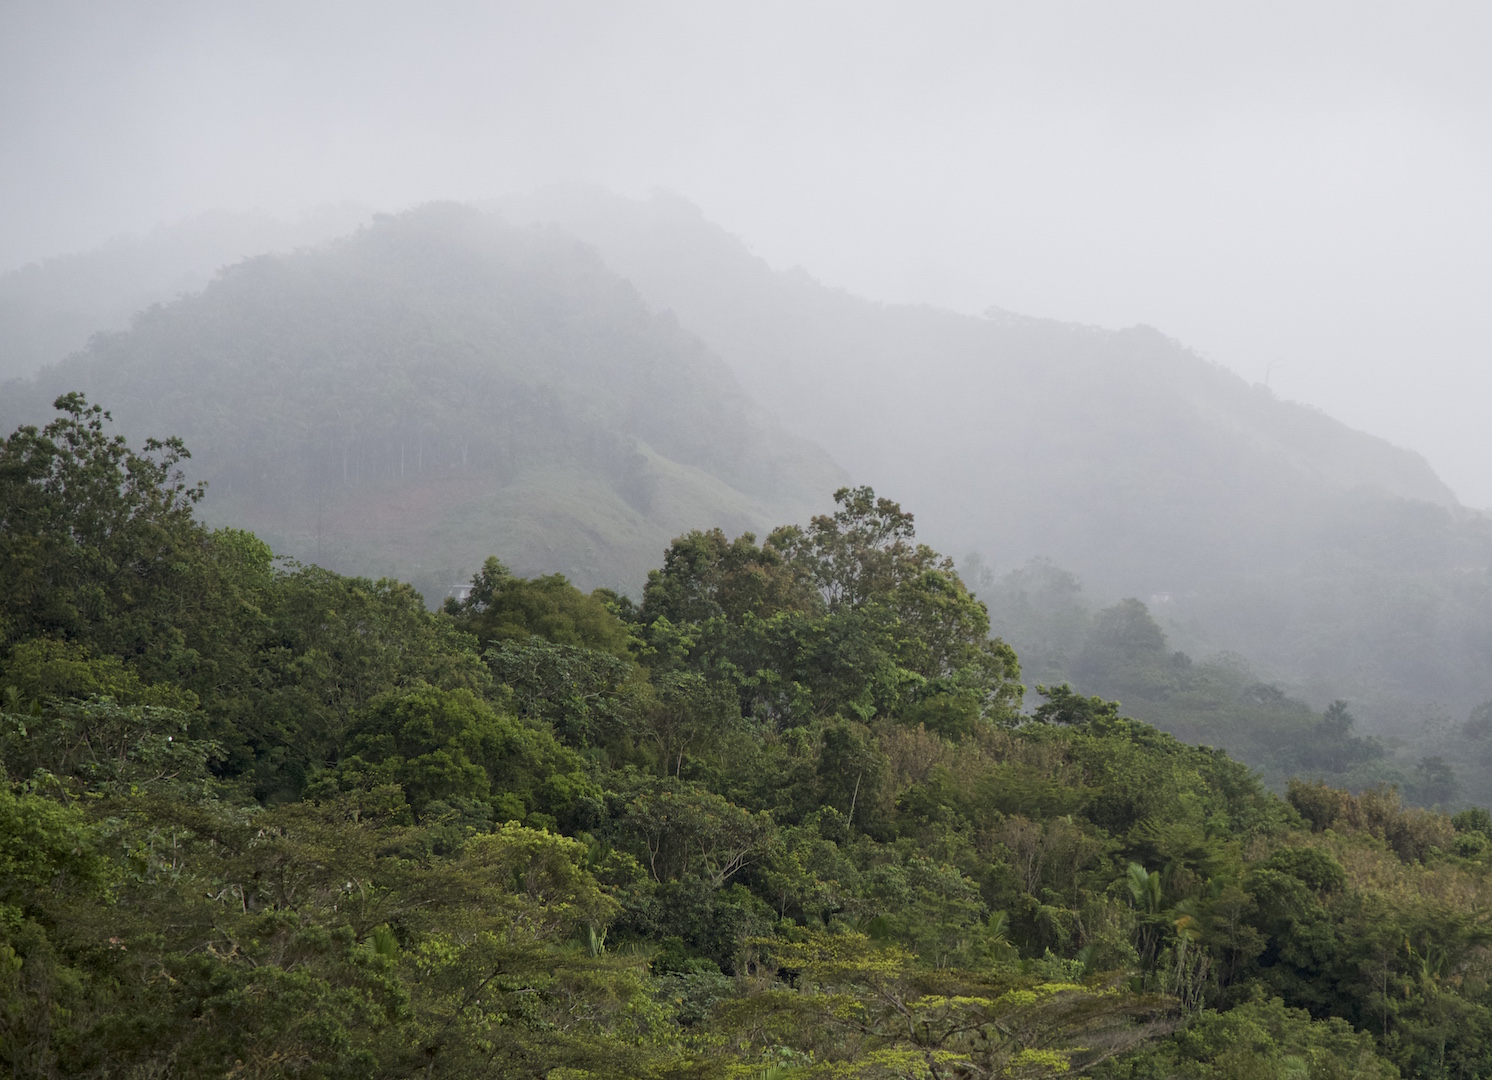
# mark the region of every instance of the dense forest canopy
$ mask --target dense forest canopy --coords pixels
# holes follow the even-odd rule
[[[1492,941],[1484,918],[1492,879],[1492,815],[1406,808],[1392,787],[1346,790],[1295,778],[1282,799],[1227,753],[1182,742],[1066,685],[1026,690],[1020,663],[951,562],[917,541],[910,513],[866,488],[841,488],[831,512],[758,536],[698,529],[668,544],[639,601],[486,562],[465,595],[432,612],[413,588],[281,560],[251,533],[202,524],[186,446],[174,439],[131,446],[111,433],[107,412],[68,394],[47,426],[18,428],[0,446],[0,1055],[14,1076],[579,1077],[1478,1077],[1492,1072]],[[1089,662],[1131,680],[1172,680],[1160,632],[1136,604],[1102,615]],[[1362,751],[1339,709],[1313,718],[1348,757]]]

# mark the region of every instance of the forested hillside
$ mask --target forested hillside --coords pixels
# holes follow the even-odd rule
[[[49,426],[17,429],[0,448],[0,1058],[13,1075],[43,1077],[900,1077],[1478,1077],[1492,1072],[1492,954],[1484,912],[1492,881],[1492,816],[1405,810],[1391,789],[1348,792],[1298,781],[1279,799],[1227,754],[1182,743],[1064,686],[1024,694],[1019,661],[947,559],[918,542],[909,513],[866,488],[840,489],[826,514],[758,536],[692,530],[667,545],[638,602],[485,561],[465,599],[432,613],[412,588],[281,561],[252,533],[203,526],[187,448],[177,439],[128,446],[98,406],[67,394]]]
[[[1121,701],[1127,713],[1143,718],[1186,742],[1216,745],[1257,769],[1270,788],[1284,792],[1288,778],[1304,775],[1356,791],[1382,784],[1394,785],[1412,805],[1442,808],[1492,801],[1492,781],[1488,769],[1488,726],[1442,714],[1403,735],[1367,734],[1357,721],[1356,705],[1339,697],[1316,709],[1263,677],[1244,657],[1232,654],[1194,656],[1179,648],[1146,605],[1133,597],[1110,605],[1093,600],[1073,575],[1040,559],[998,578],[975,558],[960,565],[964,578],[989,606],[992,622],[1019,651],[1027,685],[1072,683],[1090,693]],[[1472,712],[1485,716],[1488,706]]]
[[[1180,643],[1199,656],[1231,650],[1318,703],[1348,697],[1378,729],[1415,735],[1427,712],[1446,711],[1460,724],[1492,691],[1492,523],[1461,507],[1420,456],[1349,428],[1317,411],[1280,400],[1150,328],[1110,330],[1029,318],[993,309],[982,319],[931,308],[873,303],[818,283],[801,270],[778,274],[688,203],[663,194],[638,202],[583,189],[559,190],[493,204],[512,220],[555,221],[592,244],[658,308],[671,310],[730,365],[744,386],[794,430],[812,435],[855,477],[916,503],[926,535],[959,555],[975,550],[998,571],[1016,570],[1034,556],[1052,560],[1109,603],[1133,596],[1150,603]]]
[[[188,438],[210,492],[202,510],[211,521],[255,529],[287,554],[341,570],[408,578],[434,602],[472,573],[494,546],[522,573],[563,570],[580,582],[636,590],[665,542],[680,530],[719,522],[734,529],[761,528],[806,511],[816,493],[835,487],[841,474],[821,451],[779,429],[741,392],[726,368],[674,320],[651,315],[633,290],[572,239],[551,230],[514,230],[471,210],[447,204],[388,218],[326,247],[244,261],[222,272],[205,291],[141,313],[127,330],[95,337],[85,350],[26,384],[9,384],[0,412],[8,424],[44,416],[54,396],[75,387],[109,401],[125,431],[172,430]]]
[[[168,302],[182,294],[201,292],[220,268],[252,256],[318,244],[352,231],[372,215],[366,208],[351,205],[324,207],[295,221],[278,220],[261,214],[212,212],[153,229],[149,234],[117,237],[95,249],[56,256],[0,274],[0,381],[34,376],[41,367],[61,361],[84,347],[94,334],[126,329],[133,315],[154,304]]]
[[[573,191],[505,203],[502,212],[517,220],[556,221],[588,241],[663,314],[649,314],[628,285],[553,226],[516,228],[453,206],[392,218],[324,249],[251,261],[227,271],[206,291],[141,315],[129,331],[106,335],[32,384],[10,384],[0,399],[0,421],[43,418],[52,396],[78,385],[107,396],[127,429],[184,431],[211,486],[201,509],[210,522],[251,527],[284,552],[341,570],[407,578],[435,603],[497,547],[520,574],[563,571],[585,586],[607,585],[636,595],[659,550],[680,531],[717,522],[732,532],[801,517],[843,478],[810,441],[827,447],[853,476],[917,504],[924,532],[978,573],[974,591],[993,604],[997,630],[1035,659],[1042,678],[1122,701],[1127,710],[1188,740],[1226,744],[1276,785],[1301,768],[1353,786],[1391,780],[1422,805],[1492,798],[1489,739],[1474,720],[1492,699],[1492,546],[1486,521],[1460,507],[1418,457],[1273,397],[1147,330],[1110,332],[994,313],[981,320],[928,309],[870,304],[796,274],[776,274],[687,204],[660,196],[644,204]],[[124,286],[197,268],[234,230],[206,221],[90,256],[52,261],[0,282],[16,311],[91,310]],[[1100,612],[1134,600],[1163,640],[1130,671],[1082,659]],[[1291,730],[1346,700],[1355,738],[1380,738],[1345,764],[1295,747]],[[789,436],[762,409],[773,411],[805,438]],[[1068,575],[1071,589],[1040,586]]]

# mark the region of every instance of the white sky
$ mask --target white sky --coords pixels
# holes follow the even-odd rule
[[[1492,507],[1492,208],[1492,5],[1418,3],[900,3],[410,3],[0,2],[0,269],[216,207],[292,214],[319,203],[353,200],[392,209],[435,197],[482,198],[556,181],[591,181],[637,195],[659,185],[686,195],[779,268],[799,263],[821,279],[878,299],[923,301],[975,312],[988,306],[1116,327],[1146,321],[1250,378],[1347,421],[1423,452],[1467,503]]]

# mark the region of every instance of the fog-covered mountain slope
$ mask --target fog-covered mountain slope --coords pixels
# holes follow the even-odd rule
[[[204,294],[143,315],[127,334],[104,338],[30,387],[0,391],[0,420],[38,419],[44,400],[85,373],[104,401],[140,430],[185,432],[213,486],[207,509],[215,520],[251,523],[289,552],[336,566],[415,577],[432,594],[462,575],[478,548],[499,552],[526,572],[563,569],[584,583],[635,586],[668,536],[704,519],[760,529],[816,509],[842,476],[803,440],[823,446],[851,475],[915,510],[921,532],[945,551],[977,551],[998,572],[1040,556],[1076,572],[1097,603],[1134,595],[1147,602],[1177,645],[1199,656],[1230,650],[1317,704],[1348,696],[1366,724],[1412,732],[1426,714],[1457,722],[1492,693],[1492,544],[1486,519],[1461,507],[1420,457],[1243,381],[1153,329],[1103,330],[991,311],[983,319],[925,307],[874,304],[795,272],[777,273],[685,201],[664,195],[641,201],[570,189],[490,205],[519,230],[455,207],[395,219],[323,251],[253,262],[224,275]],[[23,317],[120,298],[132,258],[151,280],[189,280],[230,230],[205,218],[121,247],[33,266]],[[594,248],[599,260],[562,236],[524,229],[553,222]],[[766,419],[749,397],[781,419],[796,441]],[[0,297],[19,295],[13,274],[0,281]],[[664,353],[678,369],[648,367]]]
[[[1305,537],[1279,528],[1323,497],[1403,497],[1451,509],[1456,499],[1420,456],[1343,425],[1318,411],[1284,402],[1147,327],[1110,331],[993,311],[983,319],[927,307],[876,304],[818,283],[799,270],[778,274],[685,201],[661,195],[640,203],[581,188],[501,202],[499,211],[521,220],[554,220],[592,244],[657,307],[669,309],[710,343],[748,388],[794,429],[822,441],[856,476],[902,492],[922,510],[921,525],[958,542],[991,545],[1002,562],[1043,555],[1102,571],[1105,586],[1153,590],[1186,585],[1242,558],[1276,564],[1278,556],[1260,549],[1297,546]],[[1064,528],[1060,518],[1024,510],[1070,501],[1111,522],[1110,536]],[[1195,543],[1199,531],[1218,540],[1204,548]],[[1142,536],[1156,543],[1116,545]]]
[[[821,507],[844,477],[824,452],[778,428],[742,391],[723,364],[672,318],[651,313],[631,286],[605,269],[592,252],[556,230],[513,229],[473,209],[440,204],[389,218],[321,248],[247,260],[222,272],[203,292],[143,312],[126,331],[98,336],[79,354],[46,370],[35,382],[7,386],[4,423],[41,420],[55,394],[77,388],[112,410],[130,435],[179,434],[194,452],[193,473],[210,481],[205,511],[210,520],[253,528],[286,554],[351,572],[398,575],[438,596],[495,553],[521,573],[565,572],[584,585],[636,589],[670,538],[691,527],[723,523],[737,530],[767,528]]]
[[[346,204],[321,208],[292,222],[257,213],[210,212],[154,229],[149,234],[117,237],[95,249],[61,255],[0,273],[0,380],[32,377],[41,367],[57,362],[83,348],[94,333],[125,329],[134,314],[148,306],[201,290],[219,269],[247,257],[317,244],[350,232],[372,215],[366,207]]]
[[[756,397],[799,433],[809,433],[855,476],[917,509],[920,529],[940,547],[982,553],[987,563],[1010,568],[1042,556],[1074,571],[1097,594],[1149,600],[1188,649],[1235,649],[1315,697],[1373,696],[1389,711],[1432,699],[1454,709],[1492,696],[1492,536],[1483,517],[1463,508],[1421,457],[1252,385],[1149,327],[1110,331],[991,311],[983,319],[925,307],[873,303],[816,282],[801,270],[778,273],[685,201],[662,194],[640,202],[585,189],[565,189],[492,205],[511,220],[556,222],[589,242],[657,308],[670,310],[708,342]]]

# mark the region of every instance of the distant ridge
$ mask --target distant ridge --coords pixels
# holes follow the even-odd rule
[[[39,369],[81,350],[93,334],[125,329],[136,311],[203,289],[219,269],[251,256],[315,245],[350,232],[373,215],[369,208],[353,204],[325,205],[290,222],[257,213],[209,212],[155,228],[147,235],[119,236],[91,250],[59,255],[0,273],[0,380],[32,377]]]
[[[1492,521],[1459,505],[1422,458],[1242,380],[1153,329],[1075,326],[994,309],[981,318],[921,306],[872,303],[816,281],[802,269],[776,272],[682,198],[630,199],[574,188],[489,204],[505,221],[451,205],[393,217],[323,249],[246,262],[198,296],[170,303],[30,383],[0,388],[0,421],[41,420],[58,388],[88,387],[137,434],[182,431],[213,484],[206,509],[215,521],[252,525],[287,552],[345,569],[410,577],[434,599],[454,585],[482,553],[500,553],[525,574],[562,570],[583,583],[635,588],[673,534],[700,523],[757,529],[808,516],[847,475],[899,500],[917,515],[919,534],[944,551],[981,553],[983,566],[1005,571],[1042,556],[1078,574],[1094,601],[1152,597],[1174,645],[1199,655],[1231,650],[1318,706],[1348,696],[1363,722],[1402,731],[1426,715],[1459,719],[1492,695]],[[221,221],[210,218],[0,277],[0,322],[125,302],[126,264],[207,281],[200,252],[220,250]],[[261,418],[276,433],[269,441],[248,437]],[[260,377],[230,375],[238,356]]]
[[[586,188],[568,188],[494,202],[491,209],[517,222],[553,222],[586,240],[657,309],[671,311],[728,363],[742,384],[798,434],[810,434],[853,474],[918,511],[919,532],[943,550],[982,552],[986,562],[1008,569],[1043,556],[1075,572],[1101,596],[1171,597],[1165,616],[1187,648],[1237,650],[1323,703],[1338,695],[1374,695],[1381,718],[1428,699],[1460,709],[1492,696],[1492,531],[1485,516],[1462,507],[1420,455],[1346,426],[1317,410],[1283,401],[1149,327],[1109,330],[1027,317],[995,309],[982,319],[924,306],[874,303],[817,282],[801,268],[778,273],[681,197],[663,194],[637,201]]]
[[[634,290],[573,239],[553,229],[512,229],[470,208],[446,204],[378,218],[370,227],[320,248],[247,260],[223,271],[203,292],[142,312],[127,330],[98,336],[80,353],[6,395],[4,422],[41,421],[54,394],[77,388],[112,410],[130,434],[181,434],[194,452],[193,471],[210,482],[206,513],[211,520],[254,528],[285,554],[348,571],[412,579],[433,601],[495,553],[520,573],[566,572],[586,588],[601,585],[636,591],[671,537],[691,527],[768,528],[822,507],[844,476],[821,450],[781,430],[742,392],[726,368],[672,318],[651,314]]]
[[[1034,554],[1087,563],[1113,542],[1057,529],[1046,509],[1052,496],[1080,500],[1127,535],[1151,533],[1147,519],[1180,488],[1189,493],[1192,509],[1171,506],[1167,533],[1223,530],[1235,537],[1222,552],[1191,552],[1150,544],[1134,560],[1100,575],[1109,589],[1146,589],[1185,585],[1233,564],[1253,544],[1271,540],[1321,498],[1392,496],[1455,510],[1456,498],[1420,456],[1255,387],[1149,327],[1107,330],[996,311],[982,319],[925,306],[872,303],[817,282],[801,270],[777,273],[687,202],[667,194],[636,202],[590,189],[557,189],[496,206],[517,221],[554,221],[593,244],[656,308],[672,310],[729,364],[743,384],[799,434],[813,433],[858,478],[902,493],[921,510],[922,528],[956,543],[991,546],[1005,562],[1020,562]],[[977,466],[955,474],[958,461]]]

